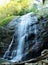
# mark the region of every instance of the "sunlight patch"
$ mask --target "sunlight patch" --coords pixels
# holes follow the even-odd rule
[[[4,5],[10,2],[10,0],[0,0],[0,6]]]

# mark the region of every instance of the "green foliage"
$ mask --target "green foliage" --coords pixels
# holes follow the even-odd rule
[[[12,19],[16,17],[17,16],[10,16],[8,17],[7,17],[0,22],[0,26],[4,26],[12,20]]]
[[[33,12],[38,13],[39,9],[38,11],[37,4],[33,4],[34,2],[34,0],[9,0],[11,1],[7,4],[3,6],[0,6],[0,22],[5,18],[9,16],[15,16],[13,15],[17,16],[21,15],[20,16],[30,12]],[[39,13],[39,15],[43,16],[41,15],[46,14],[45,9],[42,13],[42,9]],[[47,10],[46,9],[46,11],[47,11]],[[43,14],[43,12],[44,12],[44,13]],[[1,23],[1,25],[2,25],[2,24]]]
[[[33,1],[35,0],[22,0],[18,1],[15,0],[11,1],[7,4],[3,6],[0,6],[0,22],[2,18],[3,19],[7,17],[7,16],[18,15],[22,15],[27,13],[31,11],[28,10],[30,10],[33,4]],[[31,2],[31,6],[30,4]]]
[[[38,14],[41,18],[43,16],[44,17],[48,16],[48,8],[47,7],[43,7],[45,8],[41,8],[38,12]]]
[[[29,12],[32,12],[37,13],[38,11],[37,4],[33,4],[33,5],[29,10]]]

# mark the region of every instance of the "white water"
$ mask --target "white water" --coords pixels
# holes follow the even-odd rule
[[[22,59],[24,46],[24,42],[27,31],[27,27],[30,23],[31,19],[29,18],[31,17],[27,15],[29,14],[25,15],[22,17],[21,16],[21,21],[18,25],[18,44],[16,57],[15,57],[11,60],[12,62],[19,61]]]
[[[16,30],[18,34],[17,37],[18,35],[18,40],[17,38],[18,42],[17,48],[15,47],[16,48],[12,51],[11,55],[12,59],[9,61],[16,62],[21,61],[24,54],[23,55],[24,45],[26,45],[25,40],[25,38],[28,34],[28,28],[30,25],[35,23],[36,20],[37,22],[37,17],[35,15],[32,19],[31,15],[34,13],[30,13],[28,14],[23,16],[18,19],[19,21],[17,28],[19,29],[15,30],[15,36],[16,34]],[[4,57],[4,58],[8,56],[12,45],[13,43],[13,39],[11,43],[9,46],[9,47],[5,53],[3,57]],[[34,33],[35,31],[35,35],[37,33],[35,29]],[[35,28],[36,30],[36,25]],[[31,32],[30,30],[29,33]],[[16,42],[14,43],[16,44]],[[15,39],[16,41],[16,38]],[[15,46],[16,46],[17,45],[15,45]]]

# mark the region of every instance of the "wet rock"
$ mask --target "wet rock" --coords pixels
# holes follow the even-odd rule
[[[13,36],[12,33],[10,31],[9,32],[7,28],[4,28],[4,27],[0,27],[0,48],[1,48],[1,51],[0,52],[2,52],[0,53],[1,54],[1,53],[4,54],[7,48],[7,49],[11,41]],[[1,55],[0,56],[1,56]]]
[[[19,61],[17,62],[22,61],[20,62],[24,61],[39,57],[40,55],[41,57],[41,54],[42,50],[47,49],[48,49],[48,19],[44,19],[43,16],[39,21],[38,18],[36,15],[32,16],[30,15],[33,13],[29,13],[29,14],[22,16],[17,19],[15,19],[15,20],[10,22],[7,26],[4,27],[8,29],[6,30],[1,29],[2,32],[0,32],[1,36],[1,40],[0,41],[4,42],[6,46],[6,42],[8,45],[7,46],[11,44],[10,41],[11,43],[12,35],[14,35],[14,38],[12,46],[11,45],[10,50],[8,46],[9,51],[8,49],[9,53],[8,55],[8,51],[5,57],[7,60],[9,56],[9,60],[11,60],[13,62]]]

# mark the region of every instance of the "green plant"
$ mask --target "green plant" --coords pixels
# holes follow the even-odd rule
[[[8,17],[7,17],[1,21],[0,22],[0,26],[4,26],[8,23],[17,16],[10,16]]]

